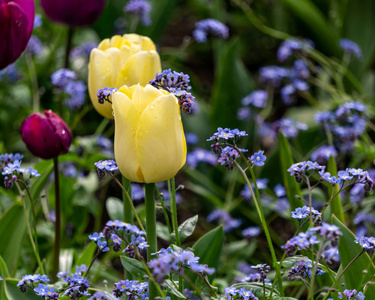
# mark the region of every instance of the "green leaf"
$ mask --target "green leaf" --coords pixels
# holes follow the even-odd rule
[[[45,185],[50,177],[50,175],[53,170],[53,161],[51,160],[47,160],[42,162],[35,167],[41,175],[32,181],[30,191],[31,196],[34,202],[36,202],[40,196],[41,193],[45,186]]]
[[[178,287],[179,286],[179,282],[178,281],[174,281],[174,285],[171,280],[168,279],[164,281],[163,286],[172,294],[178,297],[179,298],[186,299],[186,297],[181,293],[180,293],[176,287],[176,286]]]
[[[4,278],[5,277],[10,277],[10,275],[6,264],[1,255],[0,256],[0,276]]]
[[[16,268],[19,255],[24,240],[26,229],[26,223],[23,208],[20,203],[16,203],[8,209],[2,216],[0,220],[0,254],[3,258],[7,266],[10,273],[12,274]]]
[[[144,275],[148,275],[147,272],[141,262],[135,259],[127,257],[128,256],[120,256],[122,264],[127,271],[133,275],[133,276],[138,278],[139,279],[143,279],[144,277]]]
[[[312,1],[308,0],[282,0],[282,3],[286,5],[289,10],[306,25],[313,36],[315,41],[317,42],[320,48],[324,50],[327,54],[332,55],[337,55],[340,53],[339,48],[338,41],[339,43],[338,37],[333,28],[328,22],[321,11],[320,11]]]
[[[302,199],[296,199],[296,195],[303,197],[301,192],[300,185],[296,181],[294,177],[290,175],[290,174],[287,170],[294,162],[288,141],[284,135],[279,131],[279,149],[281,165],[281,171],[283,175],[284,184],[291,207],[292,211],[293,210],[298,207],[302,207],[304,205]]]
[[[124,206],[123,202],[119,199],[114,197],[109,197],[106,202],[106,207],[109,217],[113,220],[124,220]]]
[[[166,241],[170,241],[170,234],[167,226],[159,222],[156,222],[156,232],[158,237]]]
[[[368,254],[364,253],[353,263],[343,275],[346,289],[355,289],[360,290],[362,287],[362,285],[369,281],[375,272],[375,268]],[[342,235],[339,240],[338,247],[342,268],[344,268],[362,251],[362,247],[354,242],[356,238],[354,234],[334,215],[332,215],[332,223],[340,228]],[[375,285],[368,285],[368,288],[366,292],[366,298],[371,299],[375,299]],[[366,269],[366,273],[362,272]],[[337,274],[341,274],[340,270]]]
[[[36,295],[34,291],[30,289],[27,289],[26,293],[21,293],[17,285],[19,281],[20,280],[14,279],[4,279],[5,283],[5,294],[7,298],[7,300],[41,300],[41,297]]]
[[[259,298],[264,296],[263,285],[263,283],[257,282],[250,283],[248,282],[245,282],[241,283],[237,283],[232,285],[232,287],[238,288],[236,289],[244,288],[247,290],[251,290],[256,297],[260,297]],[[265,283],[265,296],[267,297],[270,295],[272,287],[272,284],[270,283]],[[278,296],[279,296],[279,293],[276,288],[275,290],[274,288],[273,295]]]
[[[338,195],[332,200],[330,205],[331,209],[331,212],[342,222],[344,222],[344,215],[343,215],[341,199],[340,194],[336,194]],[[331,155],[328,162],[327,170],[332,176],[336,176],[337,178],[337,168],[335,158]],[[339,184],[336,184],[333,188],[331,184],[329,184],[330,188],[329,189],[329,195],[331,195],[332,193],[332,187],[333,189],[333,195],[334,194],[338,193],[339,189]]]
[[[297,256],[288,257],[283,260],[281,264],[283,268],[291,268],[296,266],[298,262],[311,262],[311,259],[305,256],[295,255]],[[328,272],[333,272],[329,270],[325,265],[318,263],[318,265],[323,271]]]
[[[194,231],[195,228],[198,221],[198,215],[196,215],[192,217],[183,222],[178,228],[179,235],[180,239],[181,242],[191,235]],[[174,239],[175,234],[173,231],[171,234],[172,239],[173,237]]]
[[[80,266],[83,264],[87,265],[88,267],[92,260],[92,259],[97,248],[97,244],[93,242],[92,242],[90,243],[89,243],[75,263],[76,266]]]
[[[230,128],[237,127],[238,123],[237,117],[237,110],[241,105],[241,99],[251,92],[252,88],[252,81],[240,57],[240,44],[238,39],[234,39],[223,44],[219,54],[217,68],[215,71],[215,81],[213,89],[211,102],[213,106],[211,118],[213,125],[217,127],[219,126],[230,127]]]
[[[193,246],[195,256],[200,257],[199,264],[206,264],[210,267],[217,269],[223,245],[224,237],[224,233],[223,226],[219,226],[202,236]]]

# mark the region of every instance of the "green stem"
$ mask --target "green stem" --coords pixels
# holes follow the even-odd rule
[[[323,300],[326,300],[328,297],[330,293],[334,287],[343,275],[354,262],[364,253],[366,252],[364,250],[357,254],[353,259],[345,268],[341,273],[335,280],[332,285],[329,289],[326,295]]]
[[[59,263],[60,251],[61,229],[61,202],[60,195],[59,174],[58,163],[58,159],[57,157],[53,159],[54,165],[55,187],[55,219],[56,217],[55,224],[55,238],[54,253],[53,276],[55,282],[57,278],[56,276],[59,271]]]
[[[40,270],[41,270],[42,274],[46,274],[43,267],[42,263],[40,259],[39,253],[37,247],[37,239],[36,235],[33,239],[33,234],[31,228],[29,219],[27,209],[25,198],[20,187],[17,182],[15,182],[16,186],[19,191],[21,195],[24,211],[27,228],[30,241],[31,244]],[[35,242],[34,240],[35,238]]]
[[[149,247],[147,250],[147,258],[149,262],[151,259],[152,253],[157,252],[157,247],[156,224],[155,198],[154,184],[153,183],[149,183],[145,185],[145,196],[146,218],[146,230],[147,240]],[[153,280],[149,279],[149,299],[154,300],[157,294],[157,289]]]
[[[170,195],[170,203],[172,218],[172,224],[175,235],[176,243],[176,244],[179,248],[181,245],[178,229],[177,209],[175,191],[175,181],[174,176],[172,179],[168,180],[168,187]]]
[[[126,198],[126,194],[123,190],[122,193],[123,204],[124,214],[124,222],[127,223],[132,224],[133,222],[133,213],[131,205],[129,203]],[[122,176],[122,185],[129,195],[131,195],[131,183],[129,180]],[[125,278],[131,280],[133,277],[131,273],[129,271],[125,270]]]
[[[64,64],[64,68],[69,68],[69,61],[70,53],[72,46],[72,42],[73,34],[74,32],[72,28],[68,28],[67,38],[66,40],[65,51]]]
[[[138,223],[138,224],[142,231],[146,232],[138,215],[135,208],[132,200],[130,196],[127,191],[117,178],[110,172],[107,172],[115,181],[119,186],[125,194],[126,198],[127,198],[130,205],[133,211],[135,217]]]
[[[169,217],[167,211],[165,207],[163,196],[162,196],[156,183],[155,184],[155,189],[157,193],[159,199],[162,207],[165,220],[166,224],[168,228],[169,234],[173,233],[172,232],[172,229],[171,229]]]

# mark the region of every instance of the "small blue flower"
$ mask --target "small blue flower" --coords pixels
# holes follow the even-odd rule
[[[95,242],[99,241],[102,238],[104,238],[104,236],[102,232],[99,233],[95,232],[91,235],[89,235],[89,239]]]
[[[282,197],[286,196],[286,192],[285,187],[280,184],[278,184],[274,187],[274,191],[276,195],[278,198],[282,198]]]
[[[347,55],[353,55],[357,57],[358,59],[362,59],[363,57],[362,51],[360,47],[354,42],[348,39],[340,39],[339,43],[340,45],[340,46]]]
[[[260,233],[260,228],[257,226],[252,226],[247,228],[242,231],[242,235],[247,239],[249,240],[253,237],[258,236]]]
[[[195,29],[193,32],[193,36],[198,43],[203,43],[207,41],[207,38],[209,34],[210,34],[215,37],[223,39],[227,39],[229,36],[229,30],[227,26],[221,22],[217,20],[213,19],[206,19],[201,21],[200,21],[195,24]]]
[[[259,108],[264,108],[266,104],[266,101],[268,97],[268,95],[267,91],[263,90],[256,90],[244,98],[242,100],[242,105],[246,106],[251,104],[253,106]]]
[[[130,0],[126,5],[123,10],[128,13],[139,17],[141,21],[144,26],[150,26],[152,23],[150,16],[150,13],[152,9],[151,3],[149,1],[145,0]]]
[[[99,241],[101,240],[97,241],[97,245],[99,249],[103,252],[106,252],[110,250],[108,246],[107,248],[107,242],[105,241]]]
[[[74,71],[67,69],[63,69],[65,68],[61,69],[60,69],[52,74],[51,76],[52,84],[60,88],[60,89],[64,89],[67,85],[68,83],[77,79],[77,75]]]
[[[253,154],[250,158],[250,162],[256,166],[263,166],[265,161],[267,157],[264,154],[263,156],[264,151],[261,150]]]

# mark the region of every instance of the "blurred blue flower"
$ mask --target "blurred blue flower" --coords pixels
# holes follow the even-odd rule
[[[150,13],[152,9],[151,3],[149,1],[145,0],[131,0],[125,5],[124,10],[125,12],[136,16],[140,18],[141,22],[144,26],[150,26],[152,23],[150,16]]]
[[[229,36],[229,30],[227,26],[221,22],[217,20],[213,19],[206,19],[195,23],[195,29],[193,32],[193,36],[198,43],[203,43],[207,41],[208,35],[211,35],[210,34],[215,37],[223,39],[227,39]]]
[[[340,39],[339,43],[341,48],[344,52],[346,54],[350,56],[353,55],[357,57],[358,59],[362,59],[363,57],[362,51],[358,44],[348,39],[342,38],[344,39]]]

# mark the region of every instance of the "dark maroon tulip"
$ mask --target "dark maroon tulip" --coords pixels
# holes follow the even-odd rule
[[[32,32],[34,22],[35,12],[34,0],[0,0],[0,70],[12,63],[19,57],[26,47]]]
[[[70,129],[64,121],[56,114],[49,110],[44,111],[45,116],[40,113],[34,113],[24,120],[21,126],[20,131],[22,139],[31,153],[34,155],[44,159],[56,158],[58,155],[67,153],[71,143],[72,137]]]
[[[102,12],[105,6],[106,0],[41,0],[41,5],[45,12],[48,17],[53,21],[58,23],[62,23],[70,27],[81,27],[90,25],[96,21]]]

